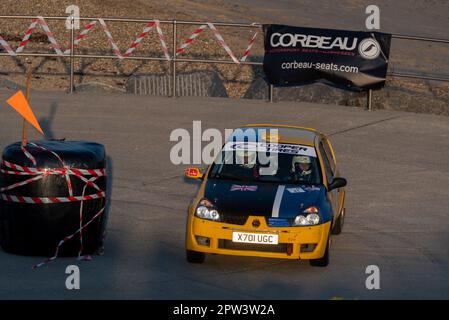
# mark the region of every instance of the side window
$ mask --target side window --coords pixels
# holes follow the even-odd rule
[[[335,175],[335,164],[336,162],[334,158],[333,157],[330,145],[330,142],[326,139],[327,140],[323,140],[323,144],[325,152],[329,160],[331,170]]]
[[[319,145],[319,149],[323,159],[323,164],[328,184],[329,183],[331,182],[333,178],[333,174],[329,160],[329,159],[325,151],[322,140]]]

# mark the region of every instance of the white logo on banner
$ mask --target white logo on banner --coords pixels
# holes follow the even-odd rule
[[[359,45],[359,52],[362,57],[366,59],[374,59],[378,57],[381,51],[380,50],[380,46],[378,42],[374,39],[370,38],[365,38],[367,39],[362,40]]]

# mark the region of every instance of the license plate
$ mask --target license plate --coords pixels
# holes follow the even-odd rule
[[[253,233],[237,232],[233,232],[233,237],[232,242],[245,243],[266,244],[270,244],[274,245],[278,244],[278,235],[276,234],[271,234]]]

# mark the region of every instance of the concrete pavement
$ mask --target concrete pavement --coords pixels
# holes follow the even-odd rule
[[[449,117],[385,111],[368,112],[357,108],[287,102],[271,104],[260,101],[211,98],[178,98],[75,94],[32,92],[31,103],[45,131],[56,138],[93,140],[104,144],[111,159],[113,184],[111,209],[104,256],[95,257],[92,262],[80,262],[73,258],[61,258],[38,270],[30,270],[41,258],[10,255],[0,251],[0,299],[36,298],[41,299],[141,299],[329,299],[336,296],[349,299],[410,298],[449,298],[449,173]],[[346,224],[342,234],[333,238],[331,262],[327,268],[313,268],[306,262],[220,256],[209,256],[204,265],[189,265],[185,260],[184,244],[186,209],[197,188],[197,184],[184,182],[182,176],[184,167],[172,165],[168,154],[174,143],[169,141],[170,132],[178,127],[192,131],[192,120],[201,120],[203,128],[234,128],[245,123],[284,123],[314,127],[331,135],[341,172],[348,179]],[[0,90],[0,149],[19,139],[21,120],[4,102],[13,92]],[[81,289],[70,291],[65,288],[65,267],[71,264],[79,265],[81,272]],[[378,265],[381,273],[381,289],[369,291],[365,287],[367,265]]]

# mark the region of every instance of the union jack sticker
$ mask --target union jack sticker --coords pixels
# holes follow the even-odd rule
[[[257,186],[239,185],[232,185],[230,191],[257,191]]]

